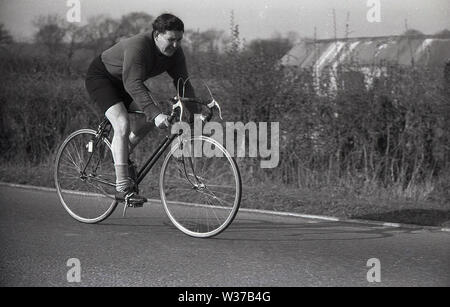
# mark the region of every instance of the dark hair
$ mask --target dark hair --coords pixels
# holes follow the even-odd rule
[[[180,31],[184,32],[184,23],[177,17],[171,14],[167,13],[166,13],[157,17],[154,21],[152,25],[154,31],[158,31],[159,33],[163,33],[167,31]]]

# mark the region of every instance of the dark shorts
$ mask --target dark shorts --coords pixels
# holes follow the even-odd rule
[[[88,93],[91,99],[97,106],[102,114],[103,114],[112,106],[122,101],[127,109],[133,100],[131,97],[126,91],[121,80],[116,78],[109,73],[103,63],[100,56],[97,56],[92,62],[89,67],[85,81],[85,85]]]

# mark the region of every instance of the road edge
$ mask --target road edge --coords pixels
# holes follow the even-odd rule
[[[450,232],[450,228],[445,227],[433,226],[428,226],[412,224],[398,223],[387,222],[371,220],[355,219],[348,219],[329,216],[305,214],[281,211],[275,211],[259,209],[241,208],[240,207],[239,212],[245,212],[272,215],[292,217],[298,217],[308,219],[312,219],[336,222],[351,223],[363,224],[387,227],[402,228],[424,229],[429,230],[435,230],[445,232]],[[20,184],[4,182],[0,182],[0,186],[33,190],[48,192],[56,192],[56,188],[43,187],[39,186]],[[159,199],[149,199],[149,201],[159,201]]]

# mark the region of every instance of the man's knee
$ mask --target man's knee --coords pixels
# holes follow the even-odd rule
[[[108,119],[111,123],[114,130],[115,135],[127,137],[130,132],[130,123],[128,113],[123,103],[118,103],[108,109],[105,114]]]
[[[130,132],[130,122],[128,118],[128,116],[120,116],[116,118],[115,123],[111,126],[113,126],[114,132],[115,134],[124,137],[128,137],[128,136]]]

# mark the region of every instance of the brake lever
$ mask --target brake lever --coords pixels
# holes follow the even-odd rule
[[[175,113],[175,109],[178,108],[180,108],[179,122],[180,121],[182,120],[183,110],[184,112],[183,107],[183,105],[180,98],[179,97],[175,97],[177,98],[177,103],[175,104],[173,104],[172,109],[172,113]]]
[[[221,120],[223,120],[221,112],[221,110],[220,106],[217,101],[213,98],[213,100],[209,103],[207,105],[208,108],[213,109],[211,108],[215,107],[217,108],[219,112],[219,116]]]

